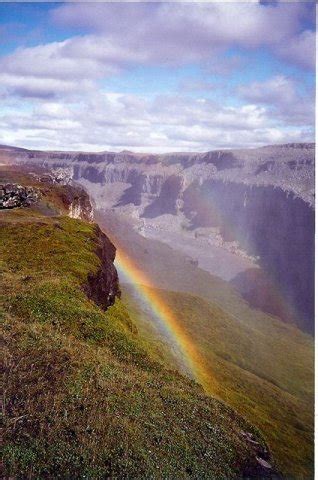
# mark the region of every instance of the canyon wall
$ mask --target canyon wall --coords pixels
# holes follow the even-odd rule
[[[77,152],[49,152],[0,150],[0,157],[5,155],[12,161],[20,163],[34,163],[50,169],[64,169],[65,175],[81,183],[89,192],[98,210],[113,209],[121,216],[130,218],[134,227],[145,236],[151,236],[168,243],[178,250],[192,244],[191,254],[195,262],[204,249],[206,257],[218,257],[218,264],[235,262],[240,256],[240,269],[234,268],[226,277],[252,305],[280,317],[285,321],[292,321],[305,331],[313,333],[314,323],[314,144],[289,144],[245,150],[214,151],[203,153],[177,153],[161,155],[151,155],[126,152],[81,153]],[[213,265],[210,273],[223,276],[219,270],[213,271]],[[76,206],[72,205],[71,214],[76,215]]]
[[[230,241],[236,240],[245,251],[258,258],[258,263],[267,278],[262,274],[250,276],[249,270],[233,279],[233,283],[254,306],[261,306],[271,313],[277,313],[285,319],[293,317],[300,328],[313,332],[314,305],[314,210],[303,200],[285,192],[281,188],[269,186],[247,186],[243,184],[210,180],[199,186],[190,186],[184,194],[184,210],[188,212],[194,209],[192,199],[196,196],[193,190],[199,188],[206,201],[203,208],[196,204],[195,215],[191,221],[191,228],[219,225],[222,237]],[[279,309],[270,310],[274,301],[279,303]],[[268,295],[268,308],[262,299]],[[285,301],[285,308],[283,314],[281,296]],[[252,285],[255,291],[253,295],[251,289]],[[206,205],[212,207],[207,210]]]

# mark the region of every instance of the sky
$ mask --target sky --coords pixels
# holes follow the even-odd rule
[[[271,144],[314,141],[315,97],[315,4],[310,2],[255,1],[242,2],[179,2],[41,3],[0,3],[0,143],[35,149],[58,150],[115,151],[129,150],[143,152],[203,151],[228,148],[248,148]]]

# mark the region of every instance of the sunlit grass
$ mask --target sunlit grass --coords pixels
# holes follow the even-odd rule
[[[308,479],[313,476],[313,424],[314,360],[313,339],[295,328],[269,316],[262,321],[256,314],[254,323],[238,320],[229,315],[218,306],[199,297],[188,294],[161,290],[157,290],[157,294],[169,307],[178,318],[188,336],[192,339],[202,356],[205,369],[211,373],[205,376],[204,383],[207,392],[229,404],[260,428],[269,444],[281,468],[288,477]],[[164,346],[164,339],[153,325],[146,313],[142,311],[126,286],[123,296],[142,336],[148,339],[154,350],[168,365],[172,365],[175,361],[168,348]]]
[[[4,470],[7,478],[190,478],[235,479],[246,463],[255,460],[255,453],[240,434],[241,430],[250,431],[263,443],[261,433],[222,403],[206,396],[198,385],[163,365],[138,334],[125,305],[119,300],[105,312],[87,298],[83,287],[88,275],[98,269],[100,261],[96,254],[96,231],[94,225],[64,217],[44,217],[39,210],[23,209],[1,214],[0,246],[1,266],[0,286],[2,295],[2,334],[5,346],[4,379],[4,423],[5,427]]]

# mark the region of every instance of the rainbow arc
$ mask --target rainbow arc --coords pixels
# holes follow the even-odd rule
[[[131,257],[130,257],[122,250],[117,248],[116,259],[116,265],[120,273],[128,282],[132,284],[136,292],[142,301],[150,308],[153,315],[161,327],[163,327],[169,337],[179,348],[186,363],[185,367],[190,372],[194,379],[204,387],[211,375],[206,368],[204,359],[200,354],[189,334],[185,330],[182,324],[170,307],[169,307],[153,284],[150,278],[142,271],[138,267]],[[118,241],[116,243],[118,248]]]

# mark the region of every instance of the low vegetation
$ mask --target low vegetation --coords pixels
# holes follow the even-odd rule
[[[42,200],[42,204],[29,208],[1,212],[0,246],[1,264],[0,286],[2,297],[2,334],[4,341],[4,474],[6,478],[191,478],[228,479],[241,477],[258,468],[255,448],[241,433],[250,431],[265,452],[264,440],[258,430],[220,401],[206,396],[197,384],[163,365],[145,341],[141,340],[124,304],[119,300],[105,312],[86,297],[83,287],[88,275],[98,269],[100,261],[96,254],[96,232],[92,224],[58,215],[53,214],[54,198]]]
[[[274,317],[269,316],[263,317],[256,312],[253,319],[250,314],[240,320],[213,303],[194,295],[157,289],[156,293],[173,312],[202,355],[205,367],[211,373],[205,377],[205,388],[208,393],[230,405],[261,429],[282,471],[288,479],[292,478],[308,480],[313,477],[313,419],[314,385],[314,351],[312,337],[301,332],[293,326],[285,324]],[[155,329],[156,322],[149,321],[149,309],[142,310],[140,303],[136,302],[133,288],[127,285],[122,287],[123,297],[139,330],[141,336],[147,339],[157,353],[168,366],[176,363],[176,359],[166,345],[166,340],[162,335],[162,329]]]

